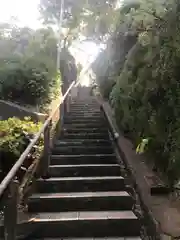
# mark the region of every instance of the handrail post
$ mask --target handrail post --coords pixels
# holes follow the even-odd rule
[[[70,109],[71,95],[71,90],[70,93],[68,97],[67,96],[66,105],[66,113],[69,113]]]
[[[60,108],[59,112],[60,116],[59,117],[60,127],[63,125],[64,115],[65,110],[64,107],[64,102],[60,104]]]
[[[16,238],[17,219],[18,207],[18,194],[19,184],[17,180],[13,180],[10,184],[7,190],[7,198],[5,199],[4,216],[4,239],[7,240],[15,240]]]
[[[48,177],[48,170],[50,162],[50,133],[52,125],[52,120],[51,120],[47,127],[44,130],[44,148],[43,159],[41,163],[43,165],[41,166],[42,172],[42,178],[44,178]]]

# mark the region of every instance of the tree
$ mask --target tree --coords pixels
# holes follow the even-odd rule
[[[8,100],[19,102],[23,104],[44,106],[43,105],[50,102],[57,92],[60,92],[60,84],[57,80],[56,65],[56,50],[57,40],[54,32],[52,28],[47,28],[37,29],[36,31],[29,28],[20,28],[14,25],[8,24],[2,24],[0,27],[1,36],[0,43],[1,50],[0,59],[0,92],[1,98]],[[22,94],[19,94],[21,90]]]
[[[76,29],[81,30],[82,33],[91,38],[95,37],[105,36],[103,35],[107,33],[107,29],[110,23],[107,24],[107,19],[111,16],[113,16],[110,11],[114,10],[116,0],[108,0],[110,1],[102,0],[86,0],[88,1],[80,0],[77,1],[69,0],[65,1],[64,10],[63,27],[67,28],[71,30],[75,30]],[[41,14],[45,24],[53,24],[57,26],[59,23],[61,2],[57,0],[41,0],[40,9]]]

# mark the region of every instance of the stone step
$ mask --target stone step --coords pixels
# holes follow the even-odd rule
[[[80,154],[110,154],[114,152],[112,146],[54,146],[54,148],[52,150],[52,154],[73,154],[71,155]]]
[[[103,212],[97,211],[99,212],[76,212],[54,213],[38,213],[35,217],[30,220],[32,226],[35,225],[36,229],[35,234],[36,238],[51,237],[69,237],[67,238],[73,237],[77,238],[96,237],[131,237],[140,236],[140,223],[137,218],[132,211],[111,211]]]
[[[124,237],[126,238],[122,237],[112,237],[96,238],[89,238],[79,237],[77,238],[50,238],[32,239],[35,240],[141,240],[141,238],[139,237]],[[28,240],[30,240],[29,238]]]
[[[86,146],[112,146],[112,144],[110,140],[98,139],[67,139],[65,140],[61,139],[63,140],[58,140],[55,142],[55,146],[68,146],[66,145],[71,146],[83,146],[81,145]]]
[[[103,176],[120,176],[120,166],[117,164],[94,164],[90,165],[84,164],[86,165],[53,165],[49,167],[49,175],[52,177],[84,177]]]
[[[92,116],[103,116],[101,111],[97,110],[99,111],[92,111],[88,110],[90,111],[87,110],[85,111],[68,111],[70,112],[66,115],[69,116],[73,116],[71,115],[75,116],[78,115],[76,116],[80,115],[84,116],[83,115],[87,116],[85,115]]]
[[[76,122],[78,123],[73,123],[73,122],[68,124],[64,124],[64,128],[68,128],[66,129],[71,128],[97,128],[102,127],[102,128],[106,127],[107,130],[107,126],[102,121],[98,122],[94,122],[88,121],[86,123],[82,123]]]
[[[66,133],[66,131],[63,135],[63,139],[102,139],[107,140],[109,139],[109,135],[107,131],[107,133],[82,133],[84,132],[78,133]]]
[[[70,116],[90,116],[94,117],[95,116],[99,117],[103,117],[103,115],[101,111],[91,111],[85,110],[87,111],[69,111],[69,114],[68,112],[67,117]]]
[[[49,212],[82,211],[92,211],[125,210],[132,210],[133,204],[134,202],[131,197],[127,192],[123,192],[119,191],[120,192],[91,192],[71,193],[39,194],[34,194],[29,198],[28,205],[28,212]]]
[[[71,106],[85,106],[83,107],[92,106],[96,106],[94,107],[100,106],[98,102],[95,100],[96,101],[92,100],[94,101],[90,100],[85,101],[87,102],[83,101],[72,101]]]
[[[98,111],[92,111],[88,110],[90,111],[86,110],[88,111],[70,111],[68,114],[68,116],[98,116],[102,117],[102,112]]]
[[[50,164],[53,165],[66,165],[71,164],[69,165],[88,164],[116,164],[117,162],[116,156],[113,152],[113,154],[98,154],[94,155],[92,154],[86,155],[88,154],[72,155],[52,155],[51,157]]]
[[[72,106],[71,104],[70,108],[70,112],[73,111],[73,112],[76,111],[76,112],[81,111],[96,111],[99,112],[97,111],[101,112],[101,111],[100,107],[94,106]]]
[[[64,132],[67,133],[80,133],[78,134],[83,133],[88,133],[86,134],[91,133],[107,133],[108,131],[108,129],[103,127],[95,128],[86,128],[88,127],[84,128],[77,128],[79,127],[73,128],[71,127],[67,128],[63,127],[63,134]]]
[[[102,115],[101,114],[93,113],[95,114],[89,113],[81,113],[83,114],[77,113],[70,113],[66,116],[74,119],[80,119],[81,118],[86,120],[88,117],[89,119],[94,118],[96,121],[98,119],[102,121]]]
[[[72,105],[71,103],[70,108],[70,110],[73,111],[74,110],[81,111],[86,110],[97,111],[101,111],[100,106],[95,104],[83,105]]]
[[[64,119],[64,124],[70,124],[79,123],[77,124],[81,123],[82,124],[91,123],[95,124],[94,123],[102,124],[104,120],[103,121],[102,117],[97,116],[99,117],[94,116],[96,117],[89,117],[83,116],[83,119],[82,116],[78,116],[74,117],[68,116],[67,118],[67,115]]]
[[[44,193],[71,192],[80,192],[105,191],[122,191],[126,190],[126,188],[124,182],[124,178],[120,176],[108,176],[104,177],[66,177],[58,178],[38,179],[36,182],[36,192]]]
[[[77,106],[75,105],[79,106],[77,105],[85,106],[92,105],[96,106],[100,106],[100,105],[97,101],[96,99],[92,99],[85,101],[82,100],[78,101],[74,101],[74,99],[71,104],[73,106]]]

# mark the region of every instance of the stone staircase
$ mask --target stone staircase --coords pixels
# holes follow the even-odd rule
[[[107,125],[100,111],[100,107],[94,98],[89,98],[81,100],[80,98],[73,102],[70,109],[70,113],[65,116],[63,129],[58,139],[53,146],[52,151],[48,179],[38,179],[36,185],[34,193],[29,199],[28,206],[28,211],[35,216],[31,222],[34,230],[29,239],[44,239],[48,240],[59,239],[103,239],[140,240],[140,222],[132,211],[134,201],[126,190],[124,179],[121,175],[121,169],[117,161],[109,135]]]

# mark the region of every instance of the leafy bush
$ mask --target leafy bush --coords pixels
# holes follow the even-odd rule
[[[105,99],[109,99],[109,96],[111,92],[114,85],[115,85],[115,81],[107,79],[108,80],[101,81],[99,85],[100,91],[102,95]]]
[[[7,120],[0,121],[0,149],[1,159],[0,164],[2,168],[4,176],[6,174],[14,164],[17,159],[18,159],[30,142],[34,135],[35,134],[39,131],[42,124],[43,123],[35,123],[28,118],[23,119],[25,120],[20,120],[20,119],[13,117],[15,118],[10,118]],[[42,145],[42,140],[41,138],[40,144]]]
[[[18,102],[24,105],[31,105],[41,107],[51,102],[52,98],[57,94],[57,88],[60,93],[60,84],[56,75],[57,72],[56,67],[57,40],[56,35],[52,28],[42,28],[35,30],[26,27],[20,28],[15,23],[11,24],[7,23],[8,24],[0,24],[0,47],[1,51],[0,58],[0,98],[7,100]]]
[[[114,65],[116,68],[107,73],[107,77],[113,76],[116,82],[110,95],[111,102],[114,109],[117,121],[121,129],[130,136],[136,146],[141,146],[144,139],[149,139],[145,147],[148,153],[153,157],[156,168],[163,173],[172,187],[180,177],[180,97],[180,86],[179,82],[180,74],[180,23],[179,19],[180,15],[180,2],[175,0],[161,1],[149,0],[151,1],[142,1],[138,9],[133,9],[126,14],[120,16],[120,26],[122,22],[126,24],[121,28],[116,29],[115,34],[116,38],[112,39],[116,53],[124,47],[120,39],[119,32],[123,32],[125,27],[128,34],[132,32],[137,35],[138,40],[130,50],[126,56],[126,60],[123,66]],[[112,58],[113,63],[117,62],[117,57]],[[122,57],[119,55],[119,63]],[[108,63],[110,68],[112,64]]]
[[[2,99],[9,100],[35,106],[38,105],[42,105],[51,102],[52,96],[56,88],[57,90],[57,78],[52,79],[48,71],[45,67],[43,69],[39,67],[33,68],[25,64],[23,64],[15,67],[7,67],[0,70],[0,95]]]

